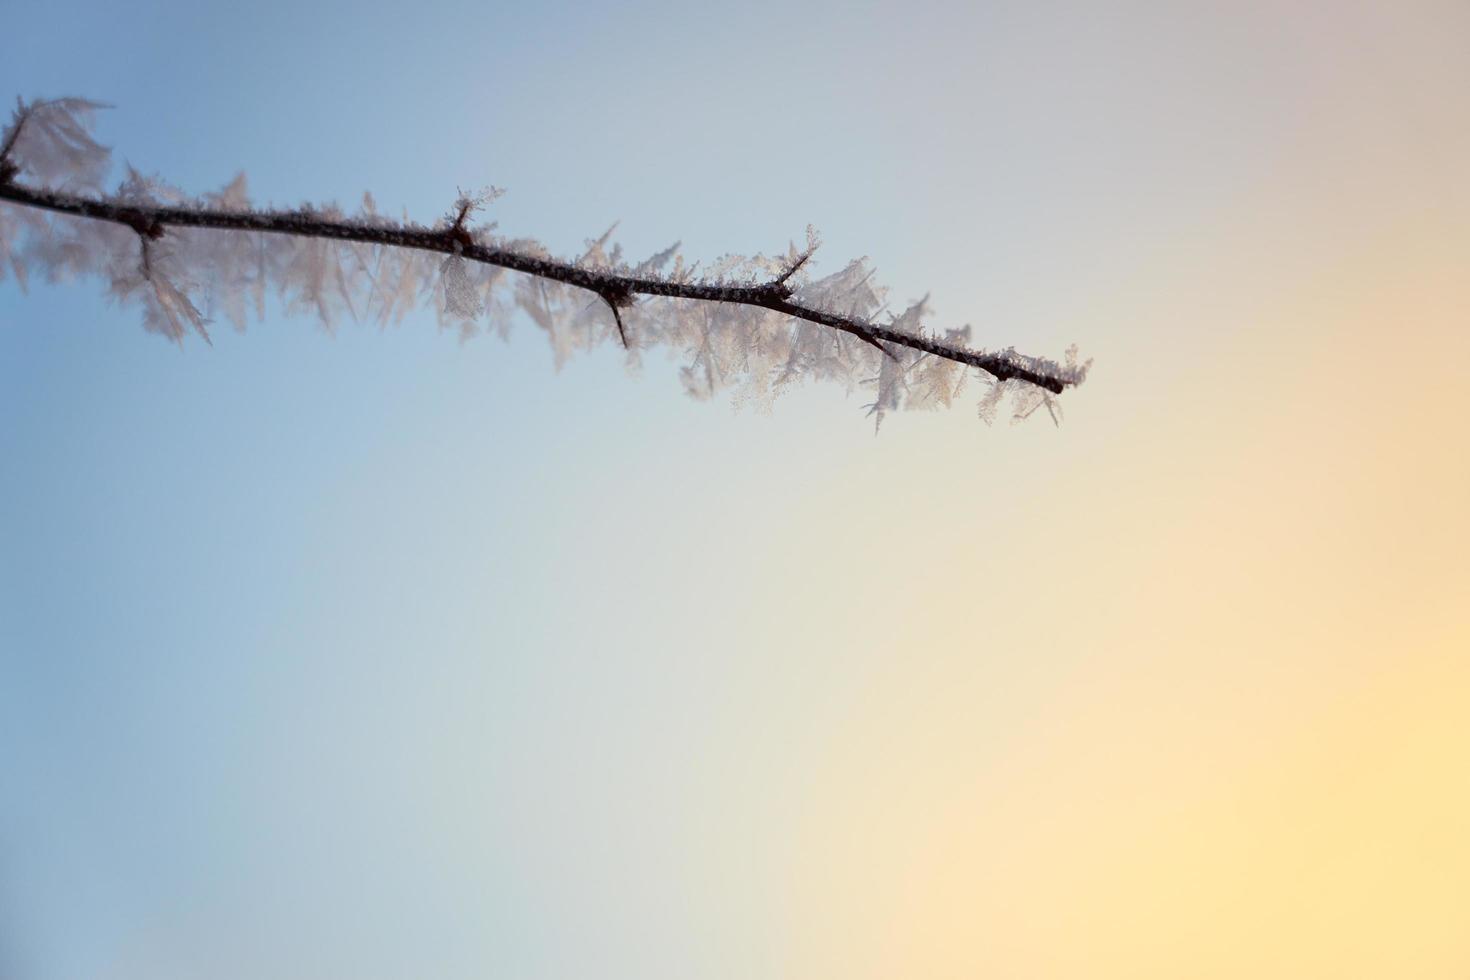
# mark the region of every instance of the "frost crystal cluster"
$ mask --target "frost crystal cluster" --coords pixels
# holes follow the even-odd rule
[[[98,276],[115,299],[141,304],[145,328],[181,343],[191,333],[208,341],[210,324],[223,317],[242,330],[251,314],[263,318],[268,295],[331,326],[344,316],[396,323],[409,309],[432,302],[442,324],[457,326],[467,338],[487,327],[503,335],[519,310],[548,335],[558,365],[575,352],[608,342],[623,344],[632,365],[648,350],[661,348],[680,360],[685,390],[701,400],[729,390],[736,401],[768,406],[786,387],[811,379],[829,380],[870,395],[867,407],[878,423],[891,410],[950,406],[973,373],[980,388],[979,415],[991,423],[1006,405],[1014,421],[1044,408],[1058,419],[1057,393],[1084,381],[1088,368],[1070,348],[1063,362],[967,347],[969,327],[936,333],[925,330],[926,300],[892,314],[864,259],[823,278],[811,278],[809,261],[818,243],[810,228],[805,245],[774,256],[724,257],[701,272],[672,247],[639,262],[628,261],[606,233],[575,260],[558,260],[533,240],[498,237],[494,225],[470,223],[496,192],[462,196],[434,226],[393,219],[381,213],[369,195],[351,215],[332,204],[269,212],[252,207],[242,175],[216,193],[195,197],[130,169],[111,194],[102,188],[112,168],[110,151],[93,140],[91,122],[100,104],[75,98],[20,104],[0,140],[0,281],[12,273],[22,286],[36,272],[53,281]]]

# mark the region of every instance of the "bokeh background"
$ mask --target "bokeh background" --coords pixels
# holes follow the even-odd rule
[[[132,164],[203,192],[246,170],[258,201],[376,199],[427,221],[447,209],[458,186],[501,185],[500,227],[571,254],[613,222],[635,256],[681,240],[694,258],[779,249],[813,222],[826,238],[818,273],[868,254],[898,303],[932,292],[938,325],[974,324],[976,343],[1056,356],[1073,341],[1097,363],[1061,425],[983,426],[972,408],[891,417],[876,438],[857,398],[817,387],[784,396],[770,415],[685,399],[672,364],[656,356],[631,379],[612,347],[556,370],[534,326],[464,344],[426,312],[388,330],[284,317],[174,348],[88,285],[0,284],[0,975],[25,980],[112,978],[1399,977],[1462,979],[1470,969],[1470,96],[1470,5],[1444,2],[519,4],[64,2],[6,4],[0,34],[0,94],[90,96],[115,103],[100,131]]]

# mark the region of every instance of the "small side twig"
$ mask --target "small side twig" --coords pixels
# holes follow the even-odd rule
[[[0,184],[8,183],[19,173],[19,167],[9,158],[15,145],[31,114],[31,106],[18,99],[15,121],[3,146],[0,146]]]

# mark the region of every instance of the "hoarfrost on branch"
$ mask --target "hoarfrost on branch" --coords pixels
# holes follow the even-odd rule
[[[1062,361],[969,348],[970,327],[934,332],[924,328],[928,297],[896,314],[887,311],[886,293],[862,258],[821,279],[810,276],[817,235],[777,256],[724,256],[701,273],[673,246],[637,263],[626,260],[607,232],[574,261],[556,260],[535,240],[498,237],[494,224],[472,221],[500,191],[466,194],[433,226],[382,215],[369,194],[351,215],[334,205],[309,205],[287,211],[256,210],[249,199],[243,174],[217,192],[196,197],[129,168],[113,193],[103,190],[113,166],[110,150],[94,141],[91,125],[101,103],[68,98],[20,103],[0,139],[0,280],[12,274],[22,286],[38,271],[50,281],[99,277],[113,298],[141,305],[144,327],[180,343],[191,333],[208,342],[210,326],[221,317],[243,330],[250,316],[264,317],[267,294],[331,327],[343,316],[395,323],[419,304],[431,301],[442,324],[456,325],[466,338],[487,327],[504,335],[517,309],[547,333],[557,362],[604,342],[622,343],[632,365],[648,350],[663,348],[681,361],[680,376],[689,395],[703,400],[729,390],[737,401],[767,405],[787,387],[815,378],[871,394],[867,409],[878,424],[894,410],[948,408],[961,393],[970,373],[981,379],[979,416],[989,424],[1007,400],[1016,422],[1044,407],[1055,422],[1061,416],[1057,394],[1084,381],[1089,367],[1070,348]]]

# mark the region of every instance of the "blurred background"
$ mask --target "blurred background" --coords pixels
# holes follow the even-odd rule
[[[932,292],[936,326],[973,325],[976,345],[1097,358],[1090,381],[1064,396],[1065,422],[985,427],[972,406],[889,417],[877,438],[857,396],[815,386],[783,397],[769,415],[685,398],[674,365],[657,354],[631,379],[611,346],[557,370],[535,326],[463,344],[427,311],[389,329],[282,316],[179,348],[142,330],[137,310],[109,307],[98,284],[0,284],[0,975],[27,980],[158,978],[1342,977],[1464,978],[1470,970],[1470,449],[1463,427],[1470,402],[1470,6],[1445,2],[691,4],[57,3],[6,8],[0,40],[0,94],[108,100],[99,132],[131,164],[202,192],[246,170],[258,202],[376,199],[426,221],[448,209],[458,187],[507,186],[491,216],[567,255],[611,225],[635,257],[682,240],[690,257],[778,250],[812,223],[824,233],[817,274],[867,254],[899,304]]]

